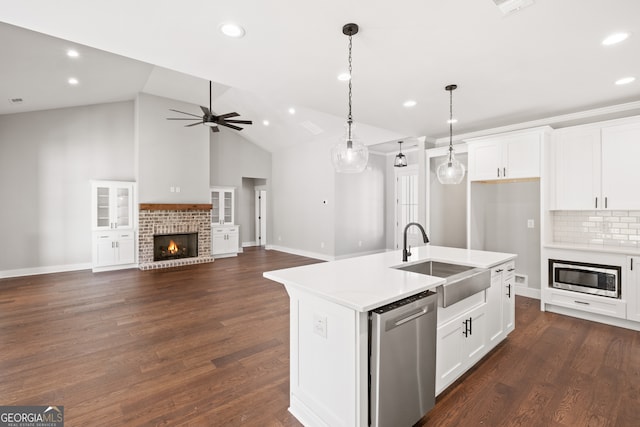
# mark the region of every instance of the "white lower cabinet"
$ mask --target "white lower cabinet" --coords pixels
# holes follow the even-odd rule
[[[212,227],[212,256],[232,256],[238,254],[239,242],[239,226],[223,227]]]
[[[135,264],[135,233],[131,231],[124,232],[120,231],[106,231],[102,232],[95,232],[93,237],[94,243],[94,249],[93,270],[95,271],[119,268],[124,265]]]
[[[504,340],[515,327],[515,297],[513,283],[515,275],[515,265],[514,260],[492,268],[491,277],[491,286],[482,293],[474,295],[447,308],[438,307],[446,316],[440,316],[437,331],[436,358],[436,395],[441,392],[469,369],[500,342]],[[459,313],[454,314],[457,306]]]
[[[460,316],[437,328],[436,361],[436,393],[439,393],[459,377],[478,361],[484,354],[486,343],[486,325],[487,315],[486,311],[487,303],[482,304],[464,313]]]
[[[627,279],[625,283],[623,283],[623,293],[626,289],[627,307],[627,319],[633,321],[640,322],[640,256],[629,256],[627,259],[626,275]]]

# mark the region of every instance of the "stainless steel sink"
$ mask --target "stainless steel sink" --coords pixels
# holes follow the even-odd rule
[[[456,264],[445,263],[433,261],[424,261],[422,262],[406,265],[396,266],[396,269],[444,278],[446,279],[446,283],[438,287],[437,291],[441,296],[441,303],[443,307],[449,306],[470,296],[489,288],[491,284],[490,269],[477,268]]]

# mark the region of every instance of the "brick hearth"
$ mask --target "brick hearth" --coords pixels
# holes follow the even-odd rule
[[[213,262],[215,258],[211,256],[211,221],[210,215],[211,205],[180,205],[158,204],[141,204],[139,212],[139,268],[143,270],[165,268],[202,263]],[[198,257],[153,262],[153,235],[160,234],[193,233],[198,232]]]

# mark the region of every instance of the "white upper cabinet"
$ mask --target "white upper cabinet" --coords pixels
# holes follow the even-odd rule
[[[640,192],[636,187],[640,181],[640,122],[629,124],[605,127],[602,130],[602,194],[604,198],[605,208],[619,210],[640,210]]]
[[[110,181],[92,181],[92,230],[129,229],[133,229],[133,193],[134,183],[130,182]]]
[[[540,156],[542,144],[550,128],[544,127],[498,135],[468,140],[469,146],[469,180],[476,181],[533,178],[540,177]]]
[[[553,208],[559,210],[594,210],[598,209],[635,210],[640,209],[640,192],[631,190],[630,184],[640,182],[640,169],[637,164],[640,157],[640,121],[636,119],[630,122],[626,120],[621,124],[614,124],[607,122],[566,128],[555,131],[552,139],[551,158],[553,176],[552,183],[555,187],[555,201]]]
[[[211,195],[212,209],[211,213],[212,225],[234,225],[234,188],[211,188]]]

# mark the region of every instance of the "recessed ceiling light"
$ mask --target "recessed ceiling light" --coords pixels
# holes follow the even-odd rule
[[[349,73],[345,72],[340,74],[339,74],[337,78],[341,81],[346,81],[350,80],[351,77]]]
[[[403,106],[408,108],[413,107],[417,105],[417,102],[414,100],[408,100],[403,103]]]
[[[289,108],[288,110],[289,114],[294,115],[296,112],[295,108],[291,107],[293,108]]]
[[[269,126],[270,122],[267,120],[263,120],[263,122],[262,122],[264,126]]]
[[[613,45],[621,42],[625,40],[629,37],[629,33],[623,32],[618,32],[620,33],[615,33],[610,35],[603,40],[602,44],[606,46]]]
[[[75,78],[72,77],[68,79],[68,83],[71,85],[76,85],[80,82]]]
[[[67,49],[67,56],[72,58],[76,58],[80,56],[79,55],[78,51],[77,51],[73,49],[69,49],[68,51]]]
[[[617,85],[623,85],[631,83],[634,81],[635,81],[635,77],[628,76],[630,77],[625,77],[617,80],[615,83]]]
[[[458,120],[454,118],[452,119],[447,120],[447,123],[450,124],[454,124],[458,122]]]
[[[236,38],[242,38],[245,34],[245,30],[240,26],[234,23],[225,23],[220,25],[220,31],[225,35],[229,37]]]

